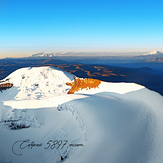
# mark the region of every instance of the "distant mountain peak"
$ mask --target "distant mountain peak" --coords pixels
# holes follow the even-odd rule
[[[143,55],[154,55],[163,54],[159,51],[155,51],[151,52],[148,53]]]
[[[37,53],[32,55],[31,57],[53,57],[55,55],[52,53],[48,53],[40,52],[42,53]]]
[[[33,55],[29,57],[34,57],[41,58],[39,57],[45,58],[54,57],[62,55],[65,55],[67,53],[65,52],[54,52],[48,53],[44,52],[40,52],[40,53],[33,54]]]

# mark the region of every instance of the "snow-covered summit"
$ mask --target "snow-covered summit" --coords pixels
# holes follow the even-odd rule
[[[4,92],[4,94],[8,94],[4,100],[4,104],[12,107],[13,108],[19,109],[28,108],[41,108],[42,106],[47,107],[58,106],[58,105],[76,98],[80,98],[80,96],[71,96],[67,95],[68,91],[72,88],[65,83],[72,83],[76,76],[74,75],[59,69],[52,67],[44,66],[46,67],[32,67],[22,68],[15,71],[5,78],[3,83],[7,82],[13,84],[13,87],[8,90]],[[85,97],[85,94],[94,94],[107,91],[112,92],[114,92],[122,94],[132,91],[138,90],[143,88],[145,87],[132,83],[121,83],[117,84],[115,83],[101,82],[99,86],[96,88],[80,90],[74,93],[77,94],[83,94],[82,97]],[[38,102],[39,99],[39,104]]]
[[[152,51],[154,52],[150,52],[146,54],[143,55],[158,55],[163,54],[159,51]]]
[[[66,82],[71,82],[74,80],[75,76],[71,74],[61,70],[54,67],[30,67],[26,68],[22,68],[15,71],[3,80],[13,84],[14,87],[17,87],[18,91],[18,93],[15,98],[17,100],[43,99],[43,98],[57,96],[65,94],[69,90],[69,86],[66,85]]]

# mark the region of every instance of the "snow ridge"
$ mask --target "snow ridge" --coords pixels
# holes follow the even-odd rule
[[[60,105],[57,107],[58,111],[63,111],[70,112],[72,116],[73,116],[75,120],[78,124],[79,125],[79,129],[83,132],[85,142],[86,140],[87,142],[85,131],[86,133],[87,126],[85,122],[80,115],[80,113],[75,109],[76,108],[69,104],[63,104],[61,105]]]

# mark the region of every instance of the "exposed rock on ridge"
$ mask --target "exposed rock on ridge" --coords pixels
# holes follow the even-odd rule
[[[71,86],[71,88],[68,92],[67,94],[74,94],[76,90],[77,91],[84,89],[87,89],[96,88],[100,85],[101,81],[96,79],[91,79],[87,78],[85,79],[75,79],[73,83],[65,83],[70,86]]]

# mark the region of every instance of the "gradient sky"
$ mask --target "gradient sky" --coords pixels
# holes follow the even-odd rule
[[[72,51],[99,51],[118,52],[147,51],[147,52],[155,50],[163,51],[163,0],[0,0],[0,58],[7,56],[17,56],[30,55],[39,52]]]

